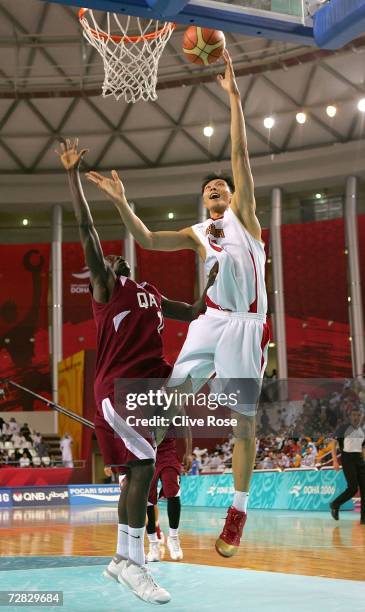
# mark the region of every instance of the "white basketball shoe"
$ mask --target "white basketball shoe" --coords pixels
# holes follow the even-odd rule
[[[154,542],[150,542],[149,545],[149,550],[146,556],[147,562],[159,562],[161,558],[160,550],[160,546],[158,541]]]
[[[126,565],[128,560],[122,558],[121,556],[117,554],[112,559],[106,568],[104,569],[103,574],[106,578],[111,579],[118,581],[118,576]]]
[[[180,543],[179,536],[178,535],[176,536],[168,536],[167,540],[167,544],[170,554],[171,559],[174,560],[182,560],[183,558],[183,551],[182,551]]]
[[[163,604],[168,603],[171,599],[171,595],[163,588],[158,585],[149,571],[146,565],[140,566],[128,562],[123,568],[118,577],[119,582],[129,587],[135,595],[144,601],[154,604]]]

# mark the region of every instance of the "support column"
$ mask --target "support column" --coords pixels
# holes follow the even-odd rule
[[[51,258],[52,282],[52,312],[51,335],[52,361],[52,399],[56,404],[58,401],[58,364],[62,359],[62,325],[63,321],[62,274],[62,227],[63,213],[61,205],[57,204],[52,207],[52,235]],[[58,432],[58,414],[55,410],[54,415],[54,431]]]
[[[358,237],[357,214],[357,178],[353,176],[349,176],[346,182],[345,208],[344,213],[346,246],[348,251],[348,290],[350,333],[352,340],[352,368],[354,377],[361,377],[363,373],[364,361],[364,329],[362,303]]]
[[[135,245],[135,241],[131,233],[126,229],[125,238],[125,258],[129,264],[131,269],[131,274],[130,278],[135,281],[136,275],[136,258]],[[130,206],[134,213],[135,210],[135,204],[132,202],[130,202]]]
[[[288,375],[286,343],[285,322],[284,285],[283,279],[282,256],[281,234],[282,214],[282,190],[276,187],[272,189],[271,200],[270,243],[271,250],[273,281],[273,299],[274,311],[273,315],[274,323],[274,330],[277,353],[278,379],[287,379]]]
[[[206,276],[204,263],[201,258],[197,254],[198,260],[198,278],[199,296],[203,294],[207,281],[207,276]],[[198,204],[198,222],[202,223],[207,220],[208,212],[204,206],[202,197],[199,197]]]

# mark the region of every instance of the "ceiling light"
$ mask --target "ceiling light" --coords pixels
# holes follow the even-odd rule
[[[321,197],[323,197],[321,193],[316,193],[315,196],[316,199],[319,200],[323,198]]]
[[[168,219],[174,219],[174,214],[173,212],[169,212],[168,215]]]
[[[335,117],[337,110],[336,106],[332,105],[328,105],[326,109],[326,111],[327,115],[331,118]]]
[[[276,345],[276,343],[271,341],[270,343],[269,341],[269,346],[270,348],[274,348]]]
[[[274,118],[272,117],[265,117],[264,122],[264,127],[268,129],[270,129],[274,126],[275,122]]]
[[[302,112],[298,112],[296,115],[296,119],[297,123],[302,124],[304,124],[306,121],[307,117],[306,113]]]
[[[357,106],[358,110],[362,112],[365,112],[365,98],[363,98],[359,100]]]
[[[209,137],[211,137],[212,136],[214,132],[214,128],[213,127],[208,125],[203,128],[203,132],[204,136]]]
[[[22,225],[25,226],[27,226],[29,224],[29,220],[26,218],[25,217],[22,221]]]

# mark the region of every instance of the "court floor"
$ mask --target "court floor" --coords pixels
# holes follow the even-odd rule
[[[359,513],[343,512],[337,524],[327,513],[250,510],[243,543],[239,555],[225,561],[214,552],[214,540],[224,520],[225,511],[220,509],[182,508],[181,537],[184,554],[184,562],[170,562],[167,549],[161,563],[150,564],[153,574],[173,595],[166,609],[182,612],[208,610],[217,612],[222,610],[255,612],[264,609],[270,612],[306,612],[327,607],[332,611],[351,612],[365,612],[365,527],[359,525]],[[102,570],[114,552],[117,514],[114,508],[81,506],[77,508],[68,507],[12,509],[0,511],[0,590],[58,590],[64,593],[63,611],[71,612],[136,611],[145,610],[148,605],[138,600],[121,585],[107,580],[102,576]],[[162,528],[167,532],[166,512],[162,503],[160,514]]]

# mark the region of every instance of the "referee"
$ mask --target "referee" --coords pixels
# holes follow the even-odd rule
[[[339,427],[335,434],[332,446],[332,454],[334,469],[338,472],[340,468],[337,457],[337,442],[340,448],[343,471],[347,482],[347,489],[340,494],[330,505],[332,518],[339,520],[339,512],[340,506],[355,496],[358,488],[360,488],[361,500],[361,513],[360,524],[365,525],[365,431],[363,426],[361,426],[362,414],[361,410],[354,406],[351,411],[348,423]]]

